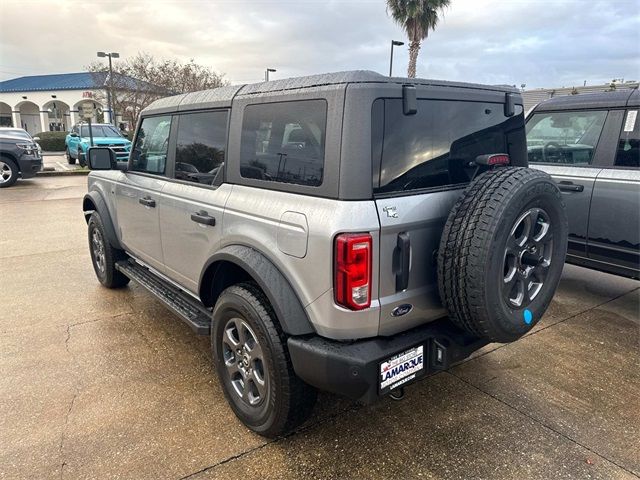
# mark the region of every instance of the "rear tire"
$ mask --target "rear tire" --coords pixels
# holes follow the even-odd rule
[[[253,283],[242,283],[228,288],[221,294],[214,308],[211,338],[213,362],[226,398],[236,416],[249,428],[260,435],[271,438],[285,434],[304,422],[310,415],[316,400],[317,391],[299,379],[294,373],[287,347],[285,334],[281,330],[273,309],[263,292]]]
[[[562,195],[547,173],[526,168],[499,168],[482,174],[469,185],[450,213],[442,235],[438,256],[438,279],[441,298],[454,324],[476,336],[499,342],[513,341],[525,334],[538,322],[548,307],[560,279],[566,255],[568,228]]]
[[[98,279],[102,285],[108,288],[119,288],[128,284],[130,279],[115,268],[116,262],[127,258],[126,252],[115,248],[110,244],[103,225],[100,215],[96,212],[92,213],[88,223],[88,231],[89,247],[94,270]]]
[[[6,188],[11,186],[16,183],[19,175],[19,171],[18,167],[14,161],[4,156],[0,156],[0,188]]]
[[[86,161],[86,157],[84,153],[79,148],[78,151],[78,160],[79,164],[81,167],[85,167],[87,165]]]

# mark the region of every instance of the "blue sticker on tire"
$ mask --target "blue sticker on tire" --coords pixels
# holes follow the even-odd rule
[[[531,311],[529,309],[525,309],[523,314],[524,316],[524,320],[527,325],[529,325],[531,324],[533,319],[533,315]]]

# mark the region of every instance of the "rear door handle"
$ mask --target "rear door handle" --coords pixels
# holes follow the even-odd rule
[[[397,244],[395,249],[393,262],[394,264],[394,272],[396,275],[396,292],[405,291],[408,287],[410,268],[410,256],[411,250],[409,233],[403,232],[398,234],[397,239]]]
[[[216,222],[215,218],[211,216],[205,211],[200,211],[191,214],[191,220],[197,223],[211,226],[215,226]]]
[[[566,181],[562,181],[558,183],[558,186],[561,191],[572,192],[580,192],[584,191],[584,186],[582,185],[575,184],[572,182]]]
[[[154,200],[149,197],[144,197],[139,199],[139,203],[147,207],[154,208],[155,208],[156,204],[155,200]]]

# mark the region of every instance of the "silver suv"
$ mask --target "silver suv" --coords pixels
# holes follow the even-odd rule
[[[560,191],[546,173],[528,169],[522,98],[511,88],[414,79],[387,78],[372,72],[343,72],[189,93],[156,101],[142,113],[128,164],[118,164],[114,151],[100,146],[88,150],[91,172],[83,207],[87,222],[91,257],[99,281],[108,288],[122,287],[132,279],[152,292],[198,333],[210,334],[213,359],[224,392],[234,412],[249,428],[265,436],[281,435],[308,418],[319,388],[369,404],[384,394],[401,395],[403,386],[450,365],[491,341],[511,342],[530,330],[545,312],[559,280],[566,253],[567,223]]]

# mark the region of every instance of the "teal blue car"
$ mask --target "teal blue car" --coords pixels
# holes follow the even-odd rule
[[[131,147],[131,142],[126,138],[111,124],[92,124],[93,145],[110,147],[115,153],[118,161],[128,161],[129,154]],[[88,123],[81,123],[74,126],[65,139],[65,152],[67,160],[69,164],[75,164],[77,160],[82,167],[86,166],[86,153],[91,143]]]

